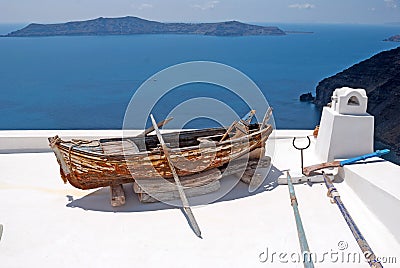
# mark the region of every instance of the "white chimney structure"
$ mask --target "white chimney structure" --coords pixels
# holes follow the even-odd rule
[[[332,96],[332,103],[331,107],[324,107],[321,118],[319,131],[316,144],[316,152],[322,161],[332,161],[335,159],[342,159],[349,158],[373,152],[374,138],[374,117],[366,113],[368,100],[365,89],[355,89],[347,87],[343,87],[335,90]]]

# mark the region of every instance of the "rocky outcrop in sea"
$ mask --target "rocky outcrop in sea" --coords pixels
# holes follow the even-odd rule
[[[312,94],[313,93],[309,92],[307,93],[301,94],[299,99],[300,99],[301,102],[313,102],[315,98]]]

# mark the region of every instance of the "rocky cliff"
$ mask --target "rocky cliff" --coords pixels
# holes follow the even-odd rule
[[[32,23],[22,29],[9,33],[6,37],[29,37],[48,36],[71,35],[123,35],[146,34],[193,34],[202,35],[225,36],[271,35],[285,35],[285,32],[276,27],[269,26],[269,27],[247,24],[236,21],[230,21],[215,23],[164,23],[146,20],[136,17],[127,16],[119,18],[99,18],[92,20],[71,22],[55,24],[40,24]]]
[[[333,90],[340,87],[346,86],[366,89],[368,97],[368,112],[375,116],[375,135],[376,139],[390,146],[399,153],[400,141],[400,47],[391,50],[382,52],[343,71],[331,77],[322,80],[317,86],[315,104],[321,107],[327,104],[330,100]]]

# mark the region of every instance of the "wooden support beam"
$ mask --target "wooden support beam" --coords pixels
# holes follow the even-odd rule
[[[117,184],[119,185],[112,185],[110,186],[111,198],[111,205],[114,207],[116,207],[124,205],[126,201],[125,195],[122,184]]]
[[[178,200],[180,197],[178,189],[173,191],[163,192],[153,192],[150,196],[149,194],[142,191],[142,192],[138,193],[138,197],[140,201],[141,202],[146,203],[150,203],[164,201]],[[187,197],[191,197],[203,195],[219,190],[220,186],[220,182],[218,180],[216,181],[210,182],[209,184],[203,185],[196,187],[189,188],[185,188],[184,191]]]
[[[235,176],[239,178],[245,183],[250,185],[250,186],[258,188],[258,187],[262,182],[267,174],[263,174],[263,172],[259,169],[269,167],[271,163],[271,158],[267,156],[262,157],[264,158],[256,159],[252,159],[248,161],[245,169],[243,173],[243,166],[242,169],[238,172],[234,173]]]
[[[252,171],[254,175],[254,171],[258,168],[264,168],[268,167],[271,163],[271,159],[269,156],[265,156],[259,159],[251,159],[241,158],[230,161],[229,165],[225,167],[221,168],[222,177],[223,176],[227,176],[231,175],[236,174],[236,176],[241,177],[241,175],[244,171],[244,176],[252,176],[251,173]],[[245,182],[250,180],[252,178],[247,178],[249,179],[245,179],[244,178]]]
[[[135,179],[133,187],[135,193],[148,193],[150,194],[158,192],[165,192],[176,191],[177,189],[175,182],[169,179],[159,178],[154,178],[152,179]],[[210,170],[187,176],[181,177],[180,180],[182,186],[184,190],[197,187],[206,185],[212,182],[217,181],[222,177],[220,170],[216,168]]]
[[[257,169],[249,168],[243,172],[243,174],[238,173],[234,174],[236,177],[240,178],[240,180],[247,184],[251,184],[250,183],[254,176],[254,178],[259,180],[261,175],[259,174],[255,174],[255,170]]]

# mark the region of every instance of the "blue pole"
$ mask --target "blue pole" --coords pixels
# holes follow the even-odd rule
[[[325,184],[328,189],[328,195],[334,200],[338,207],[352,233],[365,257],[371,267],[378,268],[383,268],[382,264],[377,260],[375,255],[371,248],[362,234],[344,205],[337,190],[334,186],[330,178],[324,173],[323,174]]]
[[[294,188],[291,180],[291,176],[287,170],[287,178],[291,204],[293,208],[297,229],[300,246],[305,268],[314,268],[313,261],[312,263],[311,255],[308,244],[303,226],[298,208],[297,198],[296,197]]]
[[[357,162],[361,160],[365,160],[369,158],[376,157],[380,157],[385,154],[389,153],[391,151],[388,149],[384,149],[382,150],[378,150],[372,153],[363,155],[361,156],[356,157],[345,160],[343,160],[340,162],[340,166],[343,166],[348,164],[352,164]]]

